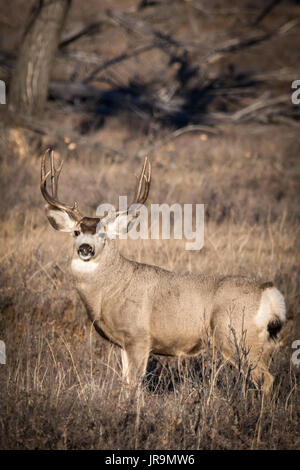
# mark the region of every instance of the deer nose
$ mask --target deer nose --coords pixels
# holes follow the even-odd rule
[[[85,257],[89,256],[93,256],[94,254],[94,249],[91,245],[84,243],[79,246],[78,251],[79,254]]]

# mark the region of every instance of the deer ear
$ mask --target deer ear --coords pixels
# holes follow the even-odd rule
[[[51,206],[46,206],[46,214],[49,221],[53,228],[59,231],[66,232],[73,232],[77,224],[75,220],[66,212],[62,210],[52,208]]]

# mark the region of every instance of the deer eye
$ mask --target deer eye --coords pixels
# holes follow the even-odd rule
[[[80,231],[76,230],[75,232],[74,230],[74,236],[77,237],[80,235]]]

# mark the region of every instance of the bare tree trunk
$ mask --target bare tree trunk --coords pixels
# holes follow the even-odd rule
[[[10,83],[8,101],[8,117],[6,129],[9,142],[20,151],[25,154],[27,149],[22,150],[22,146],[26,146],[26,139],[22,127],[28,127],[28,123],[31,120],[35,121],[41,118],[46,104],[51,68],[60,37],[61,32],[71,0],[38,0],[27,25],[18,55],[15,69]]]

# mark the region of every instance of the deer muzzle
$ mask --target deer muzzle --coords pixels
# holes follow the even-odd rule
[[[89,261],[95,254],[95,249],[92,245],[85,243],[83,244],[81,244],[78,249],[78,254],[82,260],[87,261]]]

